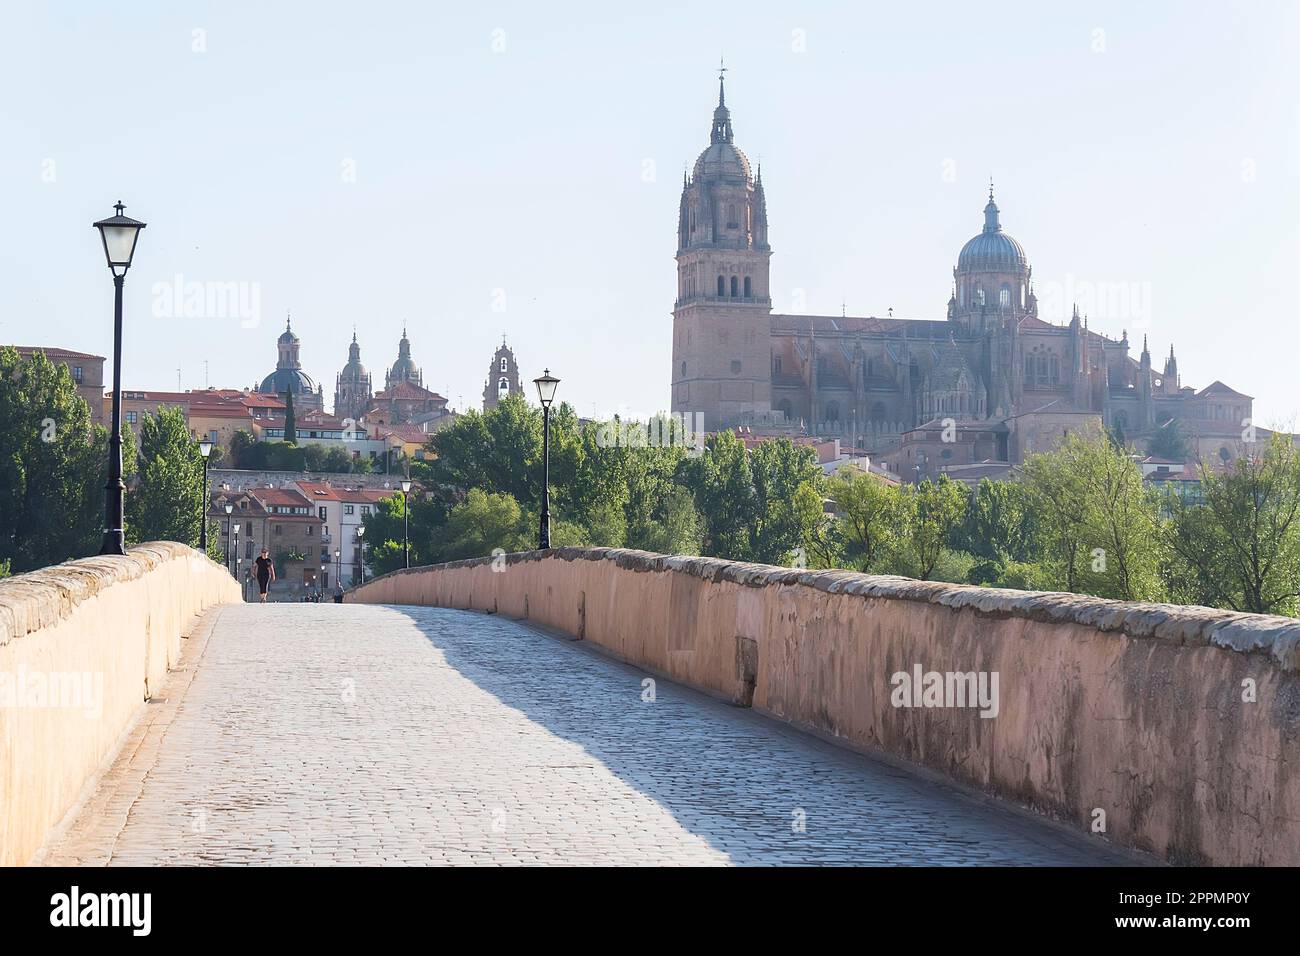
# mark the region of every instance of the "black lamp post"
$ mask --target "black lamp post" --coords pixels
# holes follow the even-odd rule
[[[401,483],[401,487],[403,494],[404,532],[404,567],[409,569],[409,494],[412,483],[410,479],[404,479]]]
[[[114,333],[114,371],[111,430],[109,445],[109,475],[106,487],[105,529],[100,554],[122,555],[126,553],[124,539],[124,500],[125,486],[122,473],[121,400],[122,307],[124,277],[131,264],[139,233],[147,224],[122,215],[125,206],[119,201],[115,206],[116,215],[93,224],[100,232],[108,265],[112,274],[115,288]]]
[[[232,576],[239,581],[239,570],[241,563],[241,558],[239,552],[239,523],[232,522],[231,532],[232,530],[233,543],[232,547],[234,556],[233,568],[231,570]]]
[[[544,375],[534,380],[543,410],[543,418],[544,446],[543,450],[544,464],[542,507],[540,522],[539,549],[548,549],[550,545],[549,476],[549,412],[560,379],[551,376],[548,369],[544,369]]]
[[[199,443],[199,450],[203,460],[202,516],[200,546],[200,550],[207,554],[207,524],[208,502],[208,470],[209,460],[213,447],[213,442],[202,439]]]
[[[225,564],[228,570],[230,569],[230,541],[233,523],[231,517],[233,510],[233,505],[228,502],[224,505],[224,510],[227,517],[225,554]]]

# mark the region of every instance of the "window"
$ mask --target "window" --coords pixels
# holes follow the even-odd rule
[[[272,526],[273,528],[273,536],[280,536],[282,530],[280,525],[277,524]]]
[[[840,415],[840,410],[837,402],[832,401],[827,403],[825,410],[825,417],[828,422],[838,422]]]
[[[315,526],[308,524],[306,527],[306,536],[313,536],[315,528]]]
[[[83,366],[74,366],[72,370],[72,376],[76,382],[80,383],[83,378]]]
[[[508,359],[503,356],[500,360],[500,371],[505,374],[508,370]]]
[[[361,505],[361,515],[370,515],[370,505]]]
[[[507,378],[503,377],[499,380],[498,387],[499,394],[506,394],[509,390],[509,383]]]
[[[308,545],[304,547],[304,558],[310,558],[314,556],[314,546]]]
[[[215,429],[213,429],[208,431],[208,440],[215,444],[218,439],[218,431]]]
[[[717,278],[717,293],[718,297],[724,297],[726,293],[725,290],[725,280],[723,276],[719,275]]]
[[[736,276],[732,276],[730,280],[730,293],[731,297],[738,297],[738,280]]]
[[[782,364],[781,357],[775,355],[772,359],[772,371],[773,375],[780,375],[782,370]]]
[[[125,414],[126,423],[133,424],[137,423],[138,415],[137,411],[127,411]]]
[[[354,505],[348,504],[344,504],[344,515],[354,515]]]
[[[743,281],[743,293],[746,298],[752,297],[752,289],[751,278],[747,276]]]
[[[680,377],[684,378],[686,375],[686,362],[682,361],[680,365]]]
[[[318,510],[318,514],[321,520],[323,521],[327,520],[327,507],[321,506]]]
[[[742,363],[738,360],[732,360],[730,364],[732,373],[735,374],[740,374],[742,367]]]
[[[1011,300],[1010,291],[1008,287],[1004,286],[999,292],[999,306],[1003,308],[1009,307]]]

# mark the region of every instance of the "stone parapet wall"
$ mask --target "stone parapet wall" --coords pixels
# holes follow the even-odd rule
[[[910,761],[1092,831],[1103,821],[1105,839],[1180,863],[1300,865],[1300,621],[1202,608],[1118,602],[1071,594],[1018,592],[837,571],[809,571],[613,549],[557,549],[394,572],[348,592],[346,601],[478,609],[526,619],[600,646],[624,660],[863,750]],[[997,716],[982,717],[975,706],[900,706],[898,674],[911,674],[921,672],[997,674]]]
[[[143,702],[157,692],[180,653],[182,635],[202,612],[214,605],[240,601],[240,587],[225,570],[194,549],[172,542],[155,542],[132,548],[127,556],[85,558],[0,581],[0,865],[25,864],[77,800],[84,787],[114,749]]]

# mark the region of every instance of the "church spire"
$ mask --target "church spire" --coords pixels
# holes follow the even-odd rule
[[[719,72],[719,98],[718,105],[714,112],[711,136],[711,144],[732,143],[733,135],[729,112],[725,104],[725,73],[727,69],[724,64],[720,63]]]
[[[993,180],[990,177],[989,196],[988,202],[984,210],[985,216],[985,220],[984,233],[1001,232],[999,216],[999,210],[994,200]]]

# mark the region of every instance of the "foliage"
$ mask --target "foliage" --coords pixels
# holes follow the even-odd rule
[[[203,460],[196,443],[190,436],[184,411],[180,408],[162,407],[155,415],[145,414],[139,423],[138,475],[127,501],[128,540],[132,543],[154,540],[178,541],[196,547],[199,542],[203,511],[206,505],[203,481]]]
[[[285,407],[284,434],[283,438],[284,442],[290,445],[296,445],[297,441],[296,424],[296,418],[293,400],[293,393],[290,391],[285,393]]]
[[[905,531],[906,508],[900,488],[857,469],[843,469],[828,480],[827,494],[835,503],[838,516],[836,523],[842,550],[842,560],[849,566],[866,572],[876,569],[884,554],[895,547],[899,538]],[[835,558],[833,548],[829,547],[823,550],[827,565],[832,566]]]
[[[0,435],[5,436],[0,452],[0,560],[8,561],[14,574],[97,553],[102,539],[109,442],[106,428],[92,427],[89,407],[78,393],[67,367],[50,362],[42,352],[23,359],[14,348],[0,348]],[[123,474],[134,471],[134,444],[130,429],[125,429],[122,448]]]
[[[966,511],[967,495],[964,486],[950,480],[947,475],[941,475],[937,482],[925,479],[919,485],[903,487],[903,513],[907,547],[906,560],[920,580],[928,580],[932,578],[949,548],[949,541]],[[954,564],[949,560],[946,567],[951,568]]]
[[[1147,446],[1147,451],[1149,455],[1177,462],[1185,462],[1192,457],[1193,451],[1190,440],[1183,429],[1178,419],[1172,419],[1157,430]]]
[[[247,432],[241,430],[233,434],[230,449],[231,467],[240,469],[297,472],[370,474],[374,464],[367,458],[354,458],[345,446],[337,445],[328,446],[312,441],[299,445],[291,444],[286,441],[258,442]]]
[[[1201,469],[1202,505],[1171,499],[1171,518],[1166,539],[1174,557],[1170,573],[1182,599],[1246,612],[1296,615],[1300,598],[1300,456],[1287,436],[1274,434],[1262,454],[1240,458],[1225,475]]]

